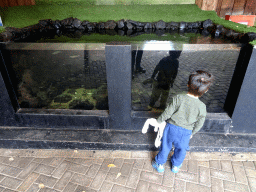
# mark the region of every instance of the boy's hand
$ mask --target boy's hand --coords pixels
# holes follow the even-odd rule
[[[193,136],[192,134],[190,137],[190,140]]]

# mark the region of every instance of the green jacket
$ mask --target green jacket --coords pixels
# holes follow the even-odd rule
[[[172,103],[168,104],[164,112],[157,118],[157,123],[161,123],[164,121],[171,124],[182,127],[189,130],[192,130],[192,135],[193,135],[200,130],[204,123],[206,116],[207,112],[206,111],[206,107],[204,103],[198,99],[187,95],[188,94],[178,94],[172,98]]]

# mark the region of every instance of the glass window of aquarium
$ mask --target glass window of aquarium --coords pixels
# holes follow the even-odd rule
[[[5,52],[4,57],[9,60],[7,68],[15,91],[20,108],[56,109],[96,110],[108,110],[108,100],[106,74],[105,49],[105,44],[63,43],[11,43],[7,45]]]
[[[242,45],[236,44],[189,44],[167,41],[148,41],[143,43],[134,43],[132,46],[132,108],[135,111],[154,111],[159,112],[163,111],[166,106],[174,95],[187,92],[187,85],[190,74],[197,70],[204,70],[211,73],[215,78],[213,84],[207,92],[199,99],[206,104],[208,112],[217,113],[225,112],[223,108],[240,51]]]

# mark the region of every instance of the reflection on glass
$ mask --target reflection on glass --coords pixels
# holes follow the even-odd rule
[[[14,75],[11,76],[18,99],[19,104],[21,108],[62,109],[102,110],[108,110],[108,101],[106,77],[105,55],[104,50],[65,49],[59,49],[54,45],[50,48],[46,49],[38,43],[36,48],[18,49],[13,47],[8,50],[8,57],[10,57]]]
[[[187,84],[189,75],[196,70],[204,70],[214,74],[215,80],[209,91],[199,99],[206,104],[208,112],[224,112],[223,108],[229,87],[240,51],[239,45],[228,44],[218,45],[210,44],[212,45],[202,45],[184,44],[181,46],[172,45],[174,46],[168,50],[163,50],[159,48],[159,50],[153,50],[149,48],[145,49],[142,45],[133,46],[133,50],[139,51],[143,52],[140,65],[145,71],[144,73],[135,71],[132,81],[132,108],[136,111],[147,111],[149,110],[161,112],[165,107],[173,96],[182,92],[187,92]]]
[[[143,53],[143,51],[141,50],[133,50],[132,53],[132,76],[134,79],[134,73],[145,73],[146,71],[145,69],[141,67],[141,61]]]
[[[139,48],[143,50],[149,50],[147,51],[154,50],[159,50],[163,51],[165,50],[169,51],[170,50],[174,50],[181,49],[183,45],[182,44],[174,43],[170,41],[167,41],[163,43],[163,41],[160,41],[153,40],[149,41],[145,41],[147,42],[141,44],[140,46],[139,44]]]
[[[165,109],[167,100],[169,95],[170,88],[174,86],[173,85],[177,75],[179,66],[179,62],[178,60],[181,53],[181,51],[169,51],[169,56],[165,57],[159,61],[159,62],[155,68],[151,77],[151,78],[143,82],[145,85],[148,81],[152,82],[152,92],[149,105],[150,108],[153,108],[160,97],[160,104],[159,108],[161,109]]]

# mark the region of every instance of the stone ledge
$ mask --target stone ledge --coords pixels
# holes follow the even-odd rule
[[[9,129],[8,128],[4,129],[0,129],[1,134],[0,143],[0,148],[23,149],[65,149],[76,150],[85,149],[89,150],[124,151],[155,151],[159,150],[154,145],[154,141],[156,137],[156,133],[150,131],[146,134],[142,134],[141,131],[126,131],[104,130],[72,130],[50,129],[15,128]],[[214,152],[234,154],[240,152],[247,153],[252,152],[256,152],[256,135],[236,135],[228,134],[226,135],[222,134],[198,132],[190,141],[190,152]],[[123,154],[123,152],[115,153],[115,157]],[[236,156],[235,159],[243,159],[243,157]],[[132,155],[128,155],[124,153],[127,157]],[[28,155],[34,155],[29,153]],[[142,154],[138,153],[136,154],[140,155]],[[147,154],[144,154],[143,157]]]
[[[99,158],[115,158],[136,159],[141,159],[154,158],[158,151],[149,151],[145,150],[141,151],[121,150],[100,150],[66,149],[8,149],[0,148],[0,152],[2,157],[24,157],[47,158],[56,157],[79,158],[86,158],[90,159]],[[230,161],[234,162],[239,161],[256,161],[256,153],[242,153],[244,152],[239,153],[219,152],[188,152],[186,156],[185,160],[192,160],[203,162],[214,161],[212,160],[219,161]]]

